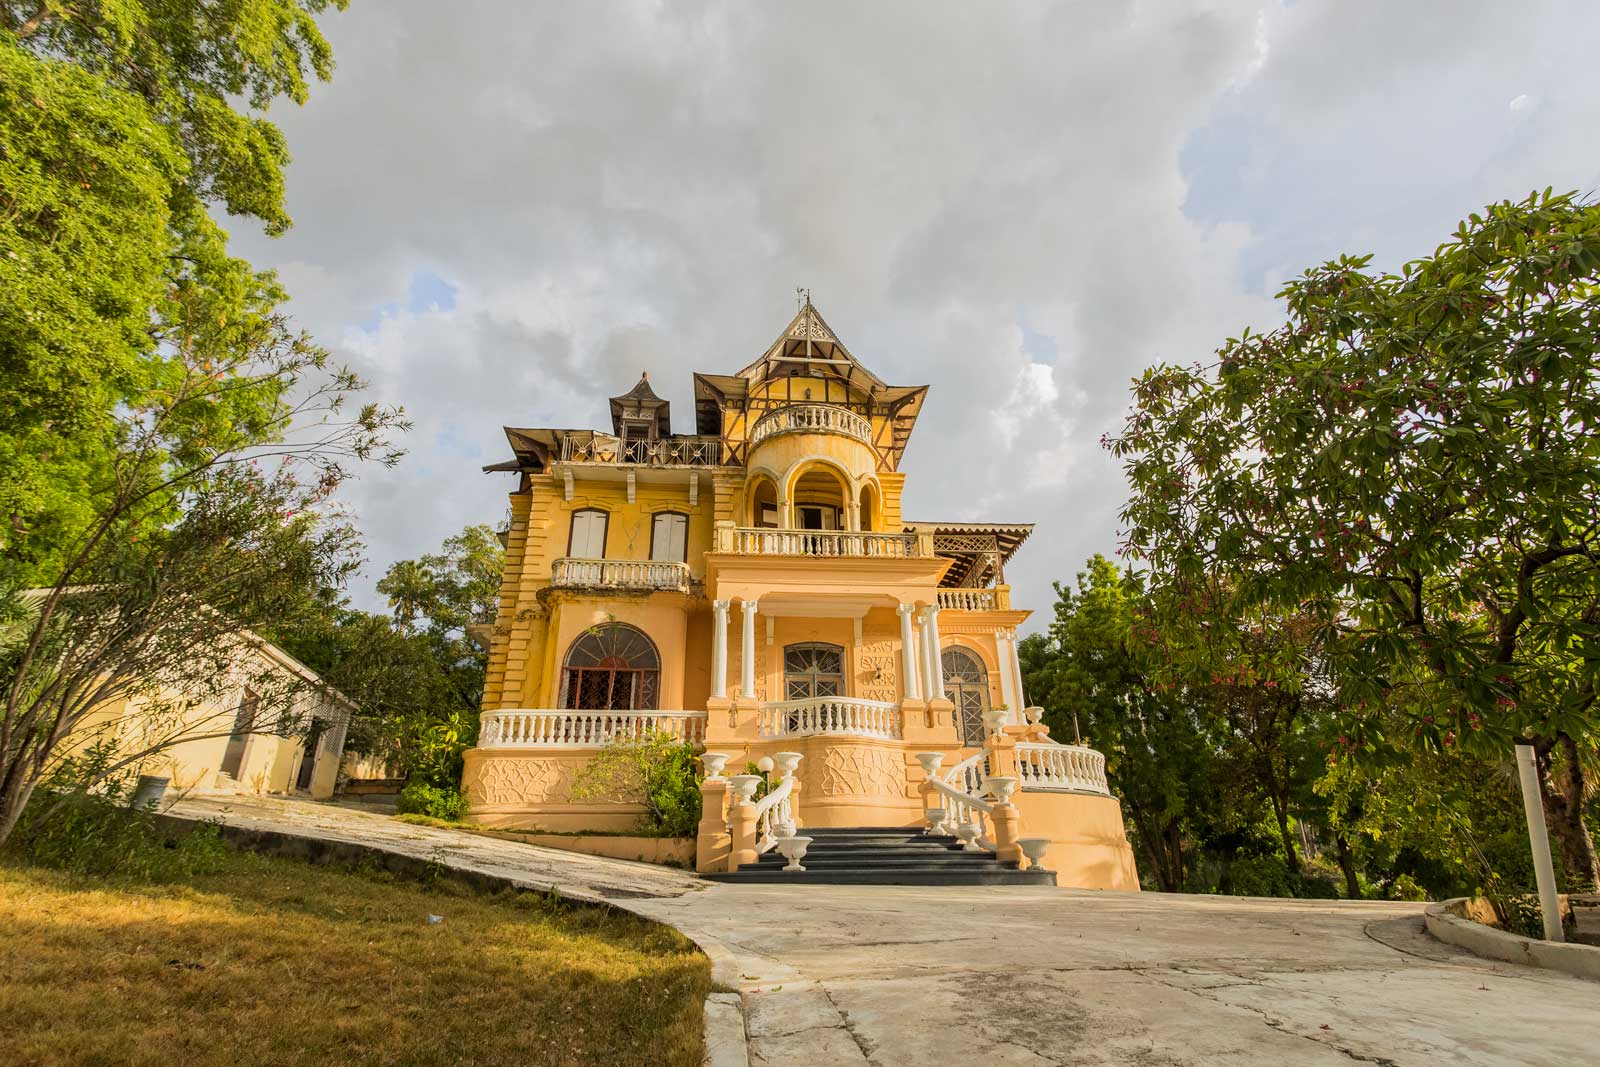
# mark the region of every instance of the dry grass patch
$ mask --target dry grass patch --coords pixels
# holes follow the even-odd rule
[[[513,1064],[692,1065],[701,1062],[701,1005],[709,986],[709,964],[687,939],[668,928],[602,909],[554,906],[535,894],[478,895],[446,881],[428,887],[385,877],[245,854],[230,854],[222,870],[181,885],[125,885],[2,861],[0,874],[0,1065],[133,1064],[235,1067],[253,1064]]]

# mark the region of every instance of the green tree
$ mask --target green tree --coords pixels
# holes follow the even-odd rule
[[[223,5],[189,0],[92,0],[82,3],[0,0],[0,288],[8,296],[0,308],[0,585],[47,584],[66,546],[106,503],[124,407],[141,405],[146,393],[171,389],[188,367],[177,348],[203,331],[243,347],[284,298],[273,278],[226,254],[226,237],[209,214],[214,207],[260,220],[270,234],[281,232],[290,222],[283,208],[284,139],[262,113],[276,98],[305,99],[308,77],[328,77],[332,59],[312,17],[331,5],[320,0],[238,0]]]
[[[1438,250],[1393,274],[1368,271],[1369,257],[1345,257],[1309,271],[1283,289],[1289,320],[1277,329],[1227,340],[1212,366],[1156,366],[1136,380],[1134,409],[1111,449],[1124,460],[1133,495],[1123,512],[1130,554],[1147,563],[1173,604],[1193,596],[1224,597],[1231,614],[1304,612],[1317,621],[1319,645],[1341,679],[1353,752],[1368,753],[1396,746],[1433,753],[1461,743],[1475,753],[1502,752],[1513,739],[1531,741],[1540,760],[1544,803],[1574,885],[1595,885],[1600,869],[1582,809],[1596,736],[1595,680],[1600,667],[1600,334],[1600,206],[1548,192],[1472,215]]]

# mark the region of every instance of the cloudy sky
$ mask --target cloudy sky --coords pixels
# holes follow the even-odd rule
[[[1589,72],[1600,12],[1592,3],[1353,1],[1019,4],[928,3],[433,3],[361,0],[324,22],[339,68],[304,108],[275,109],[296,159],[287,176],[295,229],[272,241],[234,224],[236,249],[284,278],[297,319],[416,421],[398,469],[368,473],[348,493],[368,538],[369,574],[354,593],[375,607],[370,585],[389,562],[430,550],[465,523],[502,521],[512,477],[478,472],[507,455],[502,425],[605,426],[605,397],[628,389],[643,369],[674,408],[676,430],[692,430],[691,371],[732,372],[760,354],[792,315],[802,285],[856,356],[889,382],[933,387],[906,458],[908,518],[1039,523],[1009,573],[1020,600],[1048,616],[1051,579],[1070,578],[1092,552],[1114,550],[1123,481],[1098,439],[1121,423],[1130,377],[1154,361],[1201,361],[1241,326],[1274,326],[1279,282],[1339,252],[1373,252],[1388,266],[1431,250],[1469,210],[1540,187],[1592,190],[1600,185],[1600,103]]]

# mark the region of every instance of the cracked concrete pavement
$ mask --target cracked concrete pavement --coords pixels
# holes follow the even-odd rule
[[[531,887],[554,885],[573,898],[605,900],[677,926],[706,947],[721,983],[739,989],[749,1064],[994,1065],[1388,1064],[1403,1067],[1438,1064],[1566,1065],[1593,1061],[1600,1044],[1600,983],[1475,957],[1431,939],[1422,929],[1421,905],[1101,893],[1036,887],[815,887],[709,885],[680,872],[425,827],[323,805],[252,799],[235,803],[227,821],[307,835],[325,834],[509,877]],[[188,801],[176,813],[214,818],[218,804]]]

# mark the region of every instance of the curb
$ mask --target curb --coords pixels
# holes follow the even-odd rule
[[[454,865],[449,859],[425,860],[375,844],[328,840],[282,830],[249,828],[169,812],[158,815],[158,820],[176,830],[187,831],[204,824],[217,825],[222,838],[237,847],[254,852],[303,860],[313,864],[351,864],[374,859],[382,870],[421,881],[437,873],[440,866],[448,869],[450,876],[477,890],[490,892],[507,888],[538,892],[558,891],[563,899],[589,906],[625,912],[678,930],[691,940],[711,962],[713,985],[738,974],[739,966],[725,946],[713,939],[698,936],[659,917],[596,894],[583,894],[526,879],[490,874]],[[741,995],[712,991],[703,1003],[704,1067],[748,1067],[748,1051]]]
[[[1424,920],[1429,933],[1439,940],[1483,957],[1561,972],[1580,978],[1600,980],[1600,947],[1579,944],[1550,942],[1528,938],[1460,917],[1453,910],[1465,907],[1467,898],[1454,898],[1429,906],[1424,913]]]

